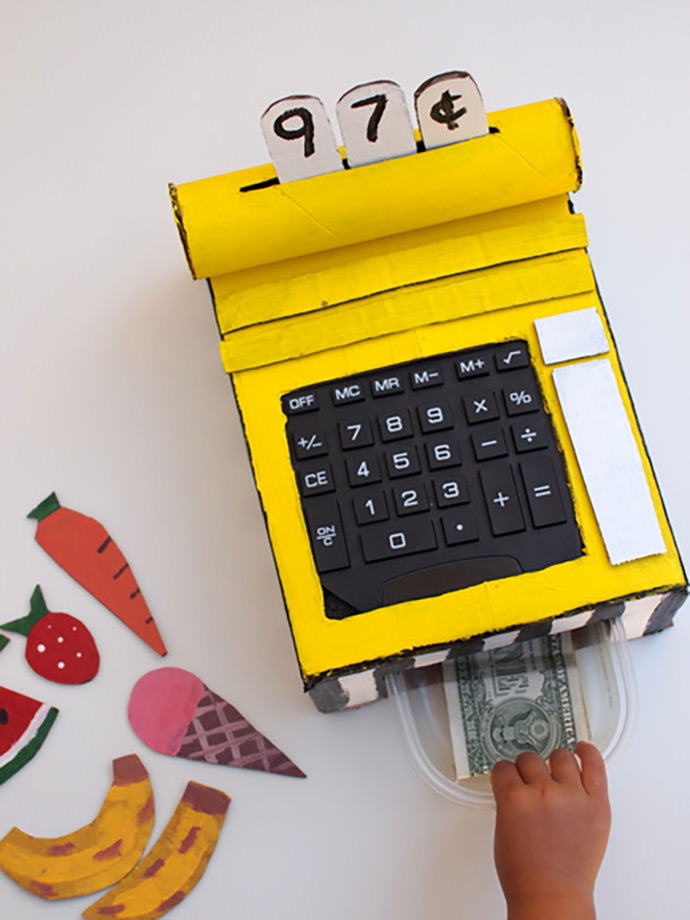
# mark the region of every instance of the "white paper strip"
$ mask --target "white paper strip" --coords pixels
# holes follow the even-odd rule
[[[354,167],[416,153],[417,148],[409,112],[403,91],[399,85],[391,81],[379,81],[353,87],[339,99],[336,105],[336,112],[349,166]]]
[[[592,307],[536,319],[535,326],[544,363],[548,365],[603,354],[610,351],[603,324],[596,308]]]
[[[554,369],[553,377],[563,414],[610,561],[614,565],[635,559],[665,552],[665,545],[639,453],[609,359],[600,359]]]
[[[324,105],[319,98],[311,96],[291,96],[276,101],[262,114],[260,122],[272,161],[280,182],[289,182],[340,170],[344,167]]]
[[[666,595],[654,595],[646,597],[639,598],[626,602],[624,611],[621,617],[625,633],[627,639],[639,638],[643,635],[648,624],[656,609]]]
[[[472,77],[468,73],[458,71],[437,75],[424,82],[415,92],[415,108],[420,131],[426,150],[458,142],[487,134],[489,130],[488,122],[480,92]]]

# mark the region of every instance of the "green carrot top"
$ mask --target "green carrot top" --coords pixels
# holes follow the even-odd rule
[[[54,491],[51,494],[36,506],[33,510],[28,513],[27,517],[36,519],[40,522],[62,506],[61,505]]]

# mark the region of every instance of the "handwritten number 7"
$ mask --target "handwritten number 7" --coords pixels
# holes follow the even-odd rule
[[[273,128],[276,135],[285,140],[293,140],[304,139],[304,157],[308,158],[315,153],[314,137],[314,120],[310,111],[303,107],[297,107],[284,111],[274,122]],[[285,123],[292,118],[301,118],[301,124],[293,128],[287,127]]]
[[[378,139],[378,128],[387,104],[387,97],[384,93],[375,95],[355,102],[351,105],[351,109],[361,108],[372,104],[374,107],[367,124],[366,135],[369,142],[375,143]]]

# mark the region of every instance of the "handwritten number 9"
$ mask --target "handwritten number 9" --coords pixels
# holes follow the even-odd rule
[[[285,140],[293,140],[304,139],[304,157],[308,158],[315,153],[314,137],[314,120],[310,111],[303,107],[297,107],[284,111],[274,122],[273,128],[276,135]],[[293,128],[287,127],[286,122],[294,118],[301,118],[301,124]]]
[[[374,106],[373,110],[367,123],[366,135],[369,142],[375,143],[378,139],[378,128],[387,104],[387,96],[384,94],[377,94],[368,98],[362,99],[355,102],[351,105],[351,109],[361,108],[370,105]]]

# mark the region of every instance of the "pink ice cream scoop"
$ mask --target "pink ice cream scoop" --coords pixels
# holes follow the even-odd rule
[[[132,727],[141,740],[154,750],[167,755],[300,777],[306,776],[288,757],[250,723],[234,706],[212,691],[193,673],[179,668],[165,667],[147,673],[138,680],[131,692],[128,708],[128,717]]]

